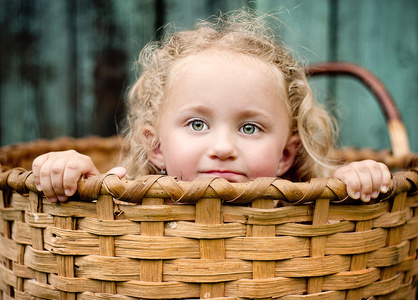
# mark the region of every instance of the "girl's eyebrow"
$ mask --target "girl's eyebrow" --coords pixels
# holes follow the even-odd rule
[[[239,112],[239,118],[242,119],[250,119],[255,118],[260,119],[260,117],[263,121],[274,122],[278,119],[277,118],[269,113],[261,109],[253,108],[254,109],[249,108],[251,109],[246,109]]]
[[[180,113],[185,112],[191,112],[201,114],[210,114],[212,110],[211,109],[208,105],[198,104],[193,104],[191,105],[186,105],[180,108],[178,112]]]
[[[270,117],[268,113],[267,113],[262,110],[256,109],[257,108],[253,109],[246,109],[239,112],[240,116],[244,117],[242,118],[261,116],[267,118],[269,118]]]
[[[263,110],[264,109],[259,109],[256,107],[252,108],[249,108],[241,110],[237,113],[238,115],[238,119],[243,119],[254,118],[254,117],[266,119],[266,120],[274,122],[275,119],[268,113]],[[194,104],[190,105],[187,105],[183,107],[181,107],[179,111],[176,113],[195,113],[210,116],[215,113],[214,112],[210,106],[202,104]]]

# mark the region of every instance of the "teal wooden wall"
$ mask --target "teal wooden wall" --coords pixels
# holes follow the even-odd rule
[[[412,150],[418,153],[418,67],[418,1],[414,0],[234,0],[6,0],[0,0],[0,139],[2,145],[42,138],[52,138],[63,135],[78,137],[94,134],[109,135],[116,132],[116,124],[123,113],[123,100],[125,91],[134,79],[133,63],[145,43],[158,37],[167,23],[174,23],[178,29],[188,28],[199,19],[204,19],[220,11],[224,12],[248,5],[263,12],[271,11],[276,12],[284,24],[276,30],[301,59],[312,63],[333,60],[347,61],[362,65],[376,74],[387,87],[397,104],[408,131]],[[383,115],[370,93],[357,81],[347,78],[332,79],[323,78],[311,80],[319,100],[338,113],[341,130],[340,144],[381,149],[390,147],[387,131]]]

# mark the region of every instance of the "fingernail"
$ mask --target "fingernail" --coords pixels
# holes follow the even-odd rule
[[[58,200],[61,202],[63,202],[67,200],[67,197],[65,196],[58,196]]]
[[[38,191],[42,191],[42,188],[40,184],[37,184],[36,187]]]
[[[371,197],[373,198],[377,198],[379,194],[377,191],[373,191]]]
[[[72,196],[73,193],[72,192],[70,189],[65,189],[65,195],[69,197]]]
[[[354,195],[353,199],[359,199],[360,197],[360,192],[355,192]]]
[[[57,198],[53,197],[51,197],[47,199],[52,203],[56,203],[57,202]]]
[[[370,194],[366,194],[362,196],[363,201],[365,202],[369,202],[371,198],[371,195]]]
[[[388,191],[388,186],[381,186],[381,192],[383,193],[387,193]]]

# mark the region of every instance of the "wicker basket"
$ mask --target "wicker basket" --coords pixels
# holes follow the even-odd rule
[[[204,178],[190,182],[182,182],[168,176],[146,176],[137,181],[127,181],[105,174],[82,181],[74,200],[53,205],[36,189],[31,172],[19,167],[29,168],[33,158],[43,152],[71,148],[90,155],[103,171],[109,167],[109,158],[120,150],[118,138],[88,138],[84,139],[64,139],[48,142],[42,141],[5,147],[0,152],[0,161],[3,166],[0,175],[0,220],[0,289],[4,299],[192,299],[196,298],[239,299],[415,299],[415,282],[418,271],[417,245],[418,229],[418,154],[394,156],[388,152],[359,151],[342,151],[338,154],[350,159],[369,158],[385,161],[393,167],[410,170],[394,172],[390,191],[375,201],[365,204],[348,200],[343,182],[334,179],[317,178],[305,183],[295,183],[275,178],[261,178],[245,184],[230,183],[222,179]],[[283,200],[293,205],[275,208],[275,200]]]

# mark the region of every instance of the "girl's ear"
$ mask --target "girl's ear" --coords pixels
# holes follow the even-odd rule
[[[278,173],[275,175],[280,176],[284,174],[289,170],[292,165],[294,161],[301,143],[300,140],[299,136],[295,135],[292,135],[288,140],[283,150],[282,157],[282,158],[279,163]]]
[[[160,148],[160,144],[158,140],[158,136],[157,131],[153,126],[149,125],[145,125],[143,129],[142,130],[142,134],[147,147],[149,149],[147,152],[148,159],[159,169],[165,169],[165,166],[163,154]]]

